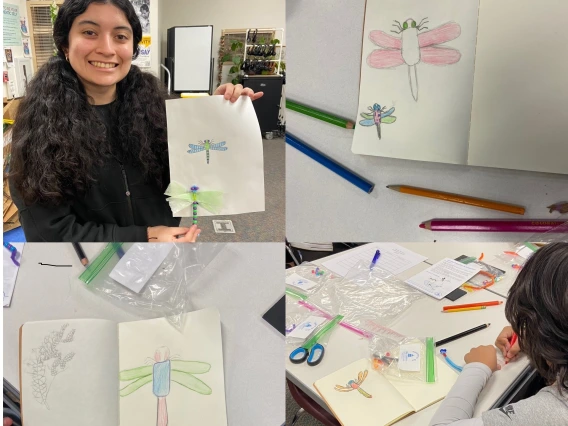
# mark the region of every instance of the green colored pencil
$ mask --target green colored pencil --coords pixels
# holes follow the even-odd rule
[[[340,127],[348,129],[352,129],[355,127],[355,123],[349,120],[343,119],[307,106],[299,104],[288,99],[286,101],[286,108],[296,112],[304,114]]]

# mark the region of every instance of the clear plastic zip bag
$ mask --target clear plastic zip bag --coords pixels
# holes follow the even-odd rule
[[[78,278],[87,289],[120,307],[126,309],[143,318],[165,317],[177,329],[182,329],[182,314],[188,310],[191,294],[190,287],[205,268],[218,254],[225,244],[207,243],[209,244],[197,243],[193,244],[183,243],[109,243]]]
[[[309,302],[319,309],[332,315],[343,315],[345,322],[357,328],[374,333],[388,326],[416,301],[425,297],[423,293],[413,288],[386,271],[376,267],[371,269],[368,262],[359,261],[342,280],[330,280],[317,292],[309,297]]]
[[[403,336],[396,333],[377,333],[369,340],[369,347],[373,369],[385,375],[397,378],[403,380],[433,383],[437,381],[435,349],[435,342],[433,337],[428,337],[424,338]]]

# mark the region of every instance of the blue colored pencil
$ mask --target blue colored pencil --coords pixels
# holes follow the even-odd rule
[[[287,143],[322,165],[345,179],[365,192],[370,193],[373,191],[375,184],[369,181],[322,153],[311,146],[293,136],[288,133],[286,133],[285,139]]]

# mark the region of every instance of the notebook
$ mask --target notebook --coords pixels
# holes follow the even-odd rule
[[[359,154],[448,163],[568,174],[568,86],[564,77],[568,74],[568,58],[558,53],[565,51],[568,44],[568,33],[551,24],[555,17],[568,15],[568,1],[544,0],[536,4],[530,0],[401,0],[394,2],[387,0],[367,0],[363,40],[358,122],[355,128],[352,151]]]
[[[109,425],[134,426],[149,424],[160,426],[171,424],[200,424],[227,426],[225,402],[220,313],[215,309],[205,309],[185,314],[182,331],[175,328],[164,318],[123,323],[94,319],[74,319],[24,323],[20,330],[20,383],[23,419],[27,426],[94,426]]]
[[[446,396],[457,379],[458,375],[446,365],[436,359],[437,381],[431,384],[413,381],[403,381],[383,375],[373,370],[369,359],[364,358],[349,365],[315,382],[314,386],[340,423],[344,426],[371,426],[390,425],[441,400]],[[355,382],[360,382],[358,388],[348,392],[336,390],[336,386],[343,387],[348,387],[351,380]]]

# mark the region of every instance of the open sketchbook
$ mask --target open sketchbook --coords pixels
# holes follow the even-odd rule
[[[225,400],[221,331],[219,312],[214,308],[185,314],[184,329],[180,331],[171,326],[164,318],[116,324],[108,320],[85,319],[58,320],[27,323],[20,329],[20,383],[23,418],[26,426],[92,426],[111,425],[132,426],[157,426],[195,424],[218,426],[227,426]]]
[[[387,0],[367,0],[363,40],[358,120],[352,146],[353,153],[417,160],[568,174],[568,58],[558,53],[565,51],[568,44],[568,33],[551,24],[551,16],[568,16],[568,1],[542,0],[537,4],[530,0],[401,0],[394,2]]]
[[[392,424],[413,413],[423,409],[441,400],[446,396],[457,379],[458,375],[443,363],[437,362],[437,383],[427,383],[412,381],[404,381],[383,375],[373,370],[369,359],[364,358],[349,365],[315,382],[314,386],[340,423],[344,426],[379,426]]]

